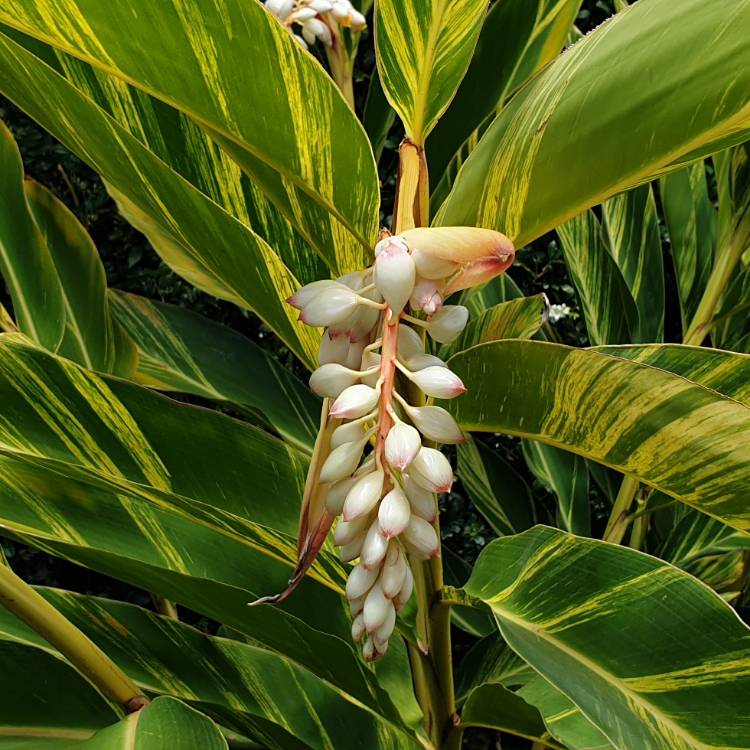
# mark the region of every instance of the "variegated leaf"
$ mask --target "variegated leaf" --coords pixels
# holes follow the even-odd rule
[[[149,5],[134,13],[131,2],[116,0],[105,7],[95,0],[9,0],[0,7],[0,21],[83,60],[175,106],[231,146],[232,153],[282,209],[297,208],[296,221],[313,223],[331,239],[337,254],[359,261],[374,242],[377,228],[378,193],[375,166],[366,136],[338,89],[313,58],[305,52],[260,3],[230,0],[219,5],[206,0],[185,4],[177,0]]]
[[[156,615],[133,605],[56,590],[40,589],[40,593],[111,657],[115,663],[149,695],[170,695],[206,713],[221,725],[247,737],[253,737],[276,750],[300,747],[322,750],[339,747],[368,749],[419,748],[419,743],[400,727],[366,709],[351,696],[337,690],[306,669],[268,650],[227,638],[210,637],[185,624]],[[47,644],[10,615],[0,612],[0,642],[32,644],[39,649],[50,649]]]
[[[548,527],[537,527],[519,535],[496,540],[484,550],[464,591],[488,604],[507,643],[556,688],[566,695],[618,750],[645,748],[656,750],[696,750],[750,747],[750,718],[743,709],[745,692],[750,688],[750,631],[716,594],[679,569],[637,551],[601,542],[578,538]]]
[[[469,64],[481,27],[487,6],[486,0],[378,0],[376,7],[376,47],[379,73],[385,93],[404,124],[407,135],[417,145],[424,145],[425,139],[451,100]]]
[[[582,39],[519,92],[490,127],[461,170],[452,191],[436,219],[436,224],[485,226],[503,231],[520,247],[591,206],[724,147],[746,140],[750,131],[750,0],[684,0],[677,15],[672,0],[652,0],[633,4]],[[660,70],[657,82],[651,71]]]
[[[304,362],[313,366],[318,342],[315,331],[297,322],[292,310],[282,302],[300,285],[269,245],[176,172],[64,78],[10,38],[0,34],[0,80],[3,92],[98,171],[107,181],[129,219],[145,232],[165,261],[176,271],[200,288],[256,312]]]
[[[469,390],[463,397],[446,403],[464,429],[507,433],[540,440],[618,469],[740,530],[750,529],[750,510],[745,499],[750,480],[750,407],[734,399],[664,370],[595,351],[533,341],[507,341],[481,345],[452,357],[449,364]],[[747,355],[727,355],[746,367]],[[495,378],[486,378],[487,371],[495,373]],[[498,390],[496,377],[504,386]]]
[[[318,428],[320,403],[307,387],[259,346],[233,330],[181,307],[152,301],[138,295],[110,292],[110,298],[115,316],[137,344],[139,355],[136,380],[147,386],[161,390],[188,393],[219,401],[226,401],[245,408],[289,442],[307,453],[311,454]]]

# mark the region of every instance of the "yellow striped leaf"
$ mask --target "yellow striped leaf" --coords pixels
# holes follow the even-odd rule
[[[300,286],[289,270],[266,242],[176,172],[64,78],[10,38],[0,35],[0,79],[5,93],[53,134],[81,156],[105,178],[129,219],[148,236],[164,260],[176,271],[199,288],[252,310],[267,323],[306,364],[314,366],[318,342],[315,331],[297,322],[292,310],[282,301]]]
[[[277,432],[288,442],[311,455],[318,429],[320,402],[304,384],[255,343],[234,331],[184,308],[152,301],[140,296],[112,291],[109,296],[116,317],[138,346],[138,368],[134,380],[155,389],[195,394],[205,398],[233,403],[238,408],[246,408],[250,415]]]
[[[374,243],[378,219],[378,184],[373,157],[367,138],[344,98],[322,68],[259,3],[230,0],[217,4],[209,0],[195,0],[187,4],[178,0],[148,5],[135,14],[129,0],[116,0],[105,7],[97,0],[9,0],[0,7],[0,21],[81,59],[183,111],[232,146],[232,152],[278,206],[299,208],[299,219],[318,213],[340,257],[360,260]]]
[[[379,0],[376,4],[376,47],[379,73],[386,96],[404,124],[407,135],[415,144],[423,145],[426,137],[450,102],[469,64],[481,27],[487,7],[486,0]]]
[[[111,657],[117,665],[149,695],[170,695],[207,714],[223,726],[279,750],[300,747],[322,750],[341,747],[384,750],[421,747],[402,728],[365,709],[350,695],[337,691],[311,672],[268,650],[226,638],[210,637],[185,624],[164,618],[132,605],[57,590],[39,589],[40,593]],[[0,612],[0,642],[32,644],[41,649],[50,647],[35,634],[9,615]]]
[[[750,46],[745,42],[750,34],[750,0],[684,0],[677,15],[672,0],[653,0],[633,4],[579,41],[518,93],[490,127],[461,170],[452,191],[436,218],[437,224],[483,226],[504,232],[520,247],[591,206],[720,149],[746,140],[750,131]],[[653,79],[653,70],[659,70],[658,82]]]
[[[744,709],[744,696],[750,687],[750,631],[716,594],[679,569],[645,554],[611,544],[575,537],[548,527],[536,527],[522,534],[493,541],[482,553],[464,590],[489,605],[504,639],[548,681],[571,700],[617,750],[705,750],[709,748],[750,748],[750,717]]]
[[[469,390],[463,397],[446,403],[464,429],[508,433],[538,440],[571,451],[634,476],[645,483],[740,530],[750,530],[750,510],[745,499],[750,482],[750,406],[662,369],[591,350],[580,350],[544,342],[511,340],[478,346],[452,357],[449,364]],[[748,355],[729,355],[745,367]],[[486,377],[487,371],[496,373],[504,387],[498,388],[496,379]]]

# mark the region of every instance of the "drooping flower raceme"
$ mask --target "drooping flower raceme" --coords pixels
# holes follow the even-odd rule
[[[439,554],[439,541],[434,525],[437,515],[436,493],[449,492],[454,478],[449,461],[438,449],[423,444],[423,440],[457,444],[465,439],[453,418],[443,407],[413,403],[419,391],[428,398],[451,399],[464,393],[464,385],[440,358],[425,352],[424,332],[439,343],[449,343],[458,337],[469,319],[466,307],[442,304],[445,296],[455,289],[487,280],[505,269],[512,259],[513,249],[506,237],[486,230],[467,230],[483,239],[479,248],[459,248],[454,261],[443,246],[426,241],[431,230],[414,230],[401,236],[387,236],[376,245],[374,266],[336,280],[314,282],[302,288],[287,301],[299,309],[301,321],[326,328],[319,351],[319,367],[309,380],[312,391],[330,400],[329,418],[341,421],[331,434],[330,449],[320,470],[319,481],[327,487],[326,510],[339,518],[333,537],[343,561],[354,562],[346,588],[353,620],[352,635],[356,642],[364,639],[363,654],[371,661],[385,654],[398,612],[410,598],[414,583],[409,560],[424,560]],[[466,230],[453,240],[458,245]]]
[[[354,31],[362,31],[366,26],[366,19],[358,10],[354,8],[349,0],[266,0],[265,7],[292,32],[296,40],[306,49],[318,40],[328,47],[332,46],[339,26],[349,27]]]

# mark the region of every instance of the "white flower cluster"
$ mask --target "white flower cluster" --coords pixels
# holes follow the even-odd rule
[[[397,388],[411,383],[428,397],[449,399],[466,391],[461,381],[438,357],[426,353],[422,337],[413,326],[423,327],[433,339],[444,344],[453,341],[465,327],[469,311],[463,306],[444,305],[441,293],[460,265],[411,248],[401,236],[392,236],[378,242],[374,267],[331,281],[314,282],[299,290],[288,302],[302,311],[299,318],[310,325],[327,327],[319,350],[319,367],[309,379],[313,392],[332,400],[328,416],[341,421],[331,435],[331,449],[321,469],[320,481],[329,487],[325,505],[330,514],[340,516],[334,538],[344,562],[358,561],[351,571],[346,588],[353,620],[352,633],[355,642],[364,639],[363,656],[371,661],[385,654],[398,612],[412,595],[413,579],[407,558],[428,559],[439,554],[439,541],[433,525],[437,515],[436,493],[449,491],[453,481],[452,467],[440,450],[422,445],[422,439],[455,444],[465,439],[453,418],[441,406],[413,406]],[[421,318],[402,313],[407,304]]]
[[[548,314],[550,322],[555,323],[569,316],[573,310],[566,304],[551,304],[549,308]]]
[[[366,28],[366,20],[362,13],[352,6],[350,0],[266,0],[265,5],[268,10],[288,27],[298,42],[306,49],[318,40],[328,47],[332,46],[337,26],[351,27],[355,32]],[[299,27],[300,35],[293,31],[294,25]]]

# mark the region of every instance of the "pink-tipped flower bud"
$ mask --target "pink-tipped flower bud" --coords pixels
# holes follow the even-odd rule
[[[393,601],[397,613],[401,611],[412,595],[414,584],[414,580],[412,572],[407,564],[405,578],[401,589]]]
[[[364,422],[354,422],[344,423],[335,429],[331,437],[331,449],[334,449],[345,443],[363,440],[367,431]]]
[[[403,360],[407,360],[415,356],[424,354],[424,342],[418,333],[411,327],[402,323],[403,324],[399,324],[397,344],[398,346],[398,354]]]
[[[360,641],[366,632],[365,628],[363,615],[361,613],[355,617],[352,623],[352,627],[351,632],[353,641],[356,643]]]
[[[406,572],[408,565],[405,555],[402,551],[400,544],[394,541],[390,544],[379,580],[383,589],[385,597],[391,599],[397,596],[402,588],[406,576]]]
[[[336,286],[337,282],[328,279],[313,282],[304,286],[299,289],[290,297],[285,301],[291,306],[301,310],[314,299],[327,290]]]
[[[369,528],[363,543],[361,555],[361,564],[370,569],[379,569],[388,549],[388,540],[381,534],[378,522],[376,519]]]
[[[359,477],[350,489],[343,506],[343,518],[347,521],[352,521],[368,514],[376,505],[382,495],[384,479],[384,471],[378,470]]]
[[[414,515],[410,519],[409,523],[403,533],[403,538],[413,554],[423,559],[427,559],[438,556],[439,552],[439,543],[435,529],[431,524],[418,516]]]
[[[372,351],[365,351],[362,356],[361,361],[360,368],[363,372],[375,368],[379,368],[381,363],[381,355]],[[361,382],[374,388],[380,375],[379,370],[371,374],[361,377]]]
[[[331,363],[345,364],[349,349],[349,339],[343,336],[330,336],[329,330],[326,330],[321,340],[318,356],[318,361],[321,366]]]
[[[420,432],[428,439],[447,444],[456,444],[464,442],[465,438],[458,425],[450,414],[443,407],[433,406],[413,407],[409,406],[406,411],[409,418]]]
[[[326,495],[325,506],[328,513],[335,516],[341,515],[345,499],[349,491],[356,481],[354,478],[348,478],[335,483],[331,487]]]
[[[431,366],[412,374],[412,380],[426,395],[435,398],[450,399],[460,395],[467,391],[459,377],[446,367],[435,366]]]
[[[431,315],[441,308],[443,303],[443,299],[438,290],[435,280],[421,279],[416,284],[410,297],[410,306],[413,311],[423,311],[426,315]]]
[[[341,284],[335,283],[321,291],[302,307],[300,318],[304,323],[313,326],[330,326],[341,322],[354,312],[358,304],[358,298],[355,292]]]
[[[448,459],[438,450],[431,448],[423,447],[410,466],[409,473],[411,478],[424,488],[431,492],[440,493],[450,491],[453,480],[453,473]]]
[[[344,546],[351,543],[361,536],[365,535],[371,522],[367,515],[350,521],[339,521],[336,526],[334,533],[334,543],[338,546]]]
[[[377,569],[373,570],[366,569],[361,563],[352,569],[347,580],[346,589],[346,595],[350,602],[364,596],[370,590],[377,580],[379,572]]]
[[[322,366],[315,370],[310,377],[309,384],[312,391],[317,395],[324,398],[336,398],[347,388],[356,383],[359,379],[357,372],[336,363],[330,363]]]
[[[409,501],[400,487],[395,487],[387,493],[381,502],[378,511],[378,523],[381,534],[387,540],[402,533],[409,522],[411,511]]]
[[[412,513],[416,515],[430,523],[434,522],[437,516],[437,505],[435,495],[418,484],[407,475],[404,479],[404,490],[410,504]]]
[[[376,648],[373,640],[368,637],[365,641],[363,647],[363,658],[368,662],[373,662],[378,659],[380,655]]]
[[[468,320],[468,308],[458,305],[444,305],[438,312],[429,319],[427,331],[432,338],[439,343],[448,344],[455,340],[463,330]]]
[[[437,257],[424,252],[416,248],[413,252],[413,256],[418,275],[426,279],[430,280],[443,279],[454,273],[459,268],[459,264],[452,261]]]
[[[339,559],[345,563],[350,562],[360,557],[362,546],[364,541],[365,535],[362,535],[350,543],[341,547],[339,550]]]
[[[390,601],[384,595],[382,588],[379,583],[375,583],[370,590],[365,600],[363,611],[363,615],[365,627],[368,633],[371,633],[379,628],[385,621],[388,615],[389,610],[392,606]]]
[[[344,443],[330,452],[323,465],[320,474],[320,481],[324,483],[337,482],[352,475],[359,464],[366,440],[361,440],[356,442]]]
[[[408,466],[421,448],[421,437],[415,428],[401,421],[392,426],[385,439],[385,457],[391,467],[402,470]]]
[[[379,249],[374,266],[374,281],[378,290],[392,311],[397,314],[402,311],[411,294],[415,281],[415,266],[410,254],[403,244],[388,238],[378,243]]]
[[[355,617],[361,613],[364,607],[365,593],[363,595],[357,598],[348,598],[351,617]]]
[[[396,612],[393,603],[389,602],[385,619],[381,625],[373,632],[371,636],[378,652],[385,653],[388,645],[388,641],[394,630],[396,621]]]
[[[406,367],[413,372],[419,371],[429,367],[447,367],[446,363],[437,356],[422,353],[411,357],[405,361]]]
[[[330,408],[329,415],[333,417],[347,419],[355,419],[363,416],[372,411],[378,402],[379,392],[375,389],[369,386],[362,384],[356,384],[345,389],[334,402]]]

